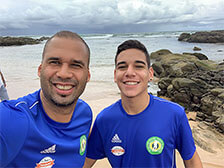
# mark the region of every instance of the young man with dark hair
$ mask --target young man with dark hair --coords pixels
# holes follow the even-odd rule
[[[87,83],[90,79],[89,64],[90,51],[88,46],[78,34],[67,31],[62,31],[57,33],[46,42],[42,57],[42,61],[38,69],[38,75],[40,78],[41,89],[33,93],[15,100],[0,102],[0,167],[34,167],[38,168],[45,167],[51,168],[52,167],[82,167],[84,163],[86,154],[86,143],[92,120],[92,112],[88,104],[78,98],[83,92]]]
[[[136,40],[128,40],[121,44],[118,48],[115,60],[114,80],[117,84],[121,93],[121,99],[116,102],[99,113],[94,124],[88,143],[87,154],[87,158],[84,167],[91,167],[97,159],[101,159],[107,157],[112,167],[176,167],[175,158],[175,148],[179,151],[184,161],[185,167],[194,168],[199,168],[203,166],[197,153],[192,134],[184,109],[184,108],[175,103],[159,98],[148,93],[148,82],[153,79],[153,70],[150,66],[150,61],[148,52],[143,44]]]

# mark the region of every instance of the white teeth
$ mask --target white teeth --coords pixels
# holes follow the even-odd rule
[[[130,85],[135,85],[139,83],[137,82],[125,82],[125,84]]]
[[[57,84],[56,87],[59,89],[64,90],[68,90],[72,88],[72,86],[70,85],[61,85]]]

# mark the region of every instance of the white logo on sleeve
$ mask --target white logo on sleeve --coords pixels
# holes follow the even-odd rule
[[[54,144],[53,146],[49,147],[49,148],[42,151],[40,153],[44,154],[49,153],[55,153],[56,151],[56,145]]]
[[[115,134],[111,141],[113,143],[122,143],[122,142],[119,137],[118,134]]]

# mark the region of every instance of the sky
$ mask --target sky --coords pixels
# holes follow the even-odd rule
[[[224,0],[0,0],[0,36],[11,35],[49,35],[61,30],[68,30],[83,34],[114,33],[125,33],[148,32],[173,31],[190,31],[213,30],[224,30]]]

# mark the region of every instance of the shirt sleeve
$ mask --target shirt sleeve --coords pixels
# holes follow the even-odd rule
[[[4,167],[8,165],[16,156],[21,148],[26,138],[27,133],[28,129],[28,123],[27,116],[21,111],[17,109],[13,109],[6,104],[8,103],[0,103],[0,154],[0,167]]]
[[[87,157],[93,159],[98,160],[96,159],[101,159],[105,157],[104,147],[101,135],[98,128],[97,119],[96,120],[94,124],[90,135],[88,140],[87,149]]]
[[[181,117],[176,140],[177,140],[177,148],[183,159],[184,160],[188,160],[192,158],[195,152],[196,148],[192,134],[192,132],[186,115],[185,112],[184,113]]]

